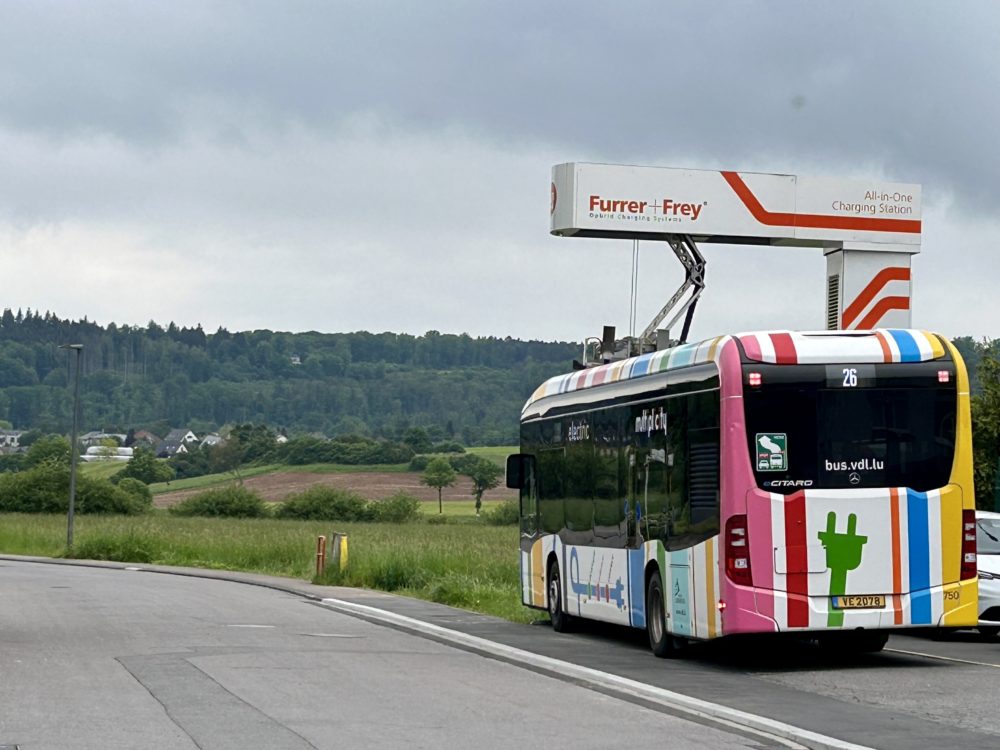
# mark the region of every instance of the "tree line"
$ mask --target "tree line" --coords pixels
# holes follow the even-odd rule
[[[391,333],[288,333],[265,330],[231,333],[222,327],[208,335],[198,326],[191,328],[149,323],[146,327],[63,320],[50,313],[5,310],[0,318],[0,418],[15,428],[65,433],[70,428],[74,358],[58,346],[81,343],[81,409],[84,429],[124,432],[130,427],[157,430],[182,425],[200,432],[235,423],[262,423],[284,428],[290,433],[351,434],[396,437],[412,426],[440,429],[444,437],[468,444],[514,443],[520,407],[540,381],[565,370],[578,351],[577,344],[446,334],[431,330],[422,336]]]

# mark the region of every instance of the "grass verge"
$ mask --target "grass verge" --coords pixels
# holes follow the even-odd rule
[[[314,582],[385,590],[523,622],[536,620],[537,614],[520,606],[518,528],[489,526],[467,517],[456,523],[360,524],[262,519],[183,518],[156,512],[141,517],[85,516],[75,519],[75,557],[240,571],[314,580],[316,537],[336,531],[349,535],[348,567],[342,572],[329,570]],[[66,518],[62,515],[6,514],[0,516],[0,550],[6,553],[55,557],[65,556]]]

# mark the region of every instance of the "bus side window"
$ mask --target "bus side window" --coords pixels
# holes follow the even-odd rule
[[[562,480],[565,462],[564,448],[550,448],[539,451],[536,458],[537,464],[537,489],[539,509],[540,530],[545,533],[560,533],[565,525],[564,496]]]
[[[606,409],[595,413],[593,418],[594,432],[594,522],[595,544],[613,548],[623,548],[626,543],[625,510],[619,472],[620,452],[620,422],[617,411]]]

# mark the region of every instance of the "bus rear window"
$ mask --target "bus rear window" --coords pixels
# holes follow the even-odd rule
[[[832,387],[830,381],[790,382],[787,371],[778,383],[769,384],[765,374],[759,387],[745,387],[744,400],[750,456],[758,486],[765,490],[786,494],[806,488],[838,488],[907,487],[923,492],[948,484],[954,456],[956,420],[956,394],[954,383],[879,386],[873,381],[860,387]]]

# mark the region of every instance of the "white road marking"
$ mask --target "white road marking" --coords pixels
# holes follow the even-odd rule
[[[259,624],[227,624],[226,627],[238,628],[257,629],[271,629],[277,627],[273,625]]]
[[[1000,668],[1000,664],[963,659],[907,650],[886,648],[885,651],[895,653],[922,657],[932,659],[993,668]]]

